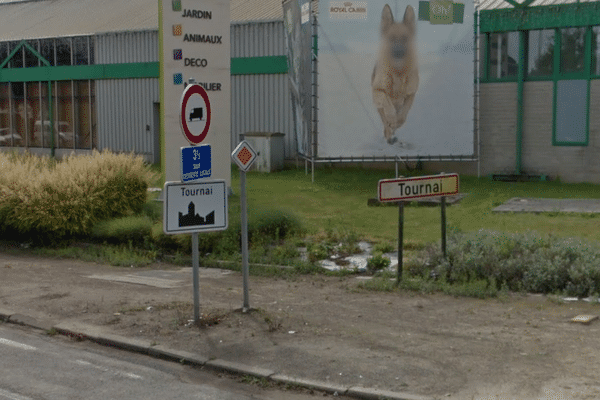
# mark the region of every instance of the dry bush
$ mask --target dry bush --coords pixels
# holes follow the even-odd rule
[[[88,234],[93,224],[101,220],[138,213],[146,200],[147,187],[153,176],[141,157],[130,154],[115,154],[108,151],[99,152],[95,151],[90,155],[72,155],[58,162],[46,157],[40,157],[28,154],[19,155],[0,153],[0,164],[4,172],[0,178],[0,224],[5,232],[15,231],[22,234],[32,233],[36,235],[59,237]]]

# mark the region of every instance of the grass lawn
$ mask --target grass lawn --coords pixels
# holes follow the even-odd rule
[[[311,175],[306,175],[302,167],[269,174],[253,172],[247,173],[247,190],[249,213],[254,209],[267,209],[271,207],[296,214],[311,234],[327,230],[347,230],[355,233],[362,239],[377,242],[383,241],[393,243],[397,242],[398,207],[367,207],[367,199],[376,197],[377,183],[380,179],[394,178],[394,170],[371,170],[359,167],[349,168],[325,168],[315,170],[315,182],[311,183]],[[524,232],[530,230],[561,236],[580,237],[600,242],[600,216],[577,214],[561,214],[493,213],[492,209],[512,197],[581,198],[600,198],[600,186],[589,184],[568,184],[557,182],[534,182],[516,183],[494,182],[487,178],[460,176],[460,192],[467,195],[461,202],[447,208],[448,227],[468,231],[474,231],[484,228],[509,232]],[[440,240],[440,207],[417,206],[413,204],[405,208],[404,243],[419,245]],[[232,186],[234,193],[230,200],[232,210],[239,210],[239,170],[232,166]]]

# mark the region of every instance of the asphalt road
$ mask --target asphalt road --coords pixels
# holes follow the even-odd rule
[[[103,399],[203,399],[236,400],[257,399],[280,400],[286,399],[299,400],[315,399],[310,393],[300,393],[271,389],[263,389],[255,385],[244,384],[230,378],[194,368],[102,346],[89,342],[77,342],[59,335],[50,336],[13,325],[0,324],[0,400]]]

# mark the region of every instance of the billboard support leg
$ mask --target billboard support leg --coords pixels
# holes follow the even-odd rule
[[[199,301],[200,303],[199,294],[199,248],[198,233],[194,232],[192,235],[192,247],[193,287],[194,311],[194,320],[195,324],[199,324],[200,320]]]
[[[396,284],[399,285],[402,279],[403,265],[403,231],[404,209],[404,201],[399,201],[398,204],[399,209],[398,230],[398,258],[397,273],[397,277]]]
[[[246,186],[246,172],[240,169],[241,197],[241,213],[242,259],[243,285],[243,303],[242,312],[247,312],[250,310],[249,299],[249,293],[248,285],[249,277],[248,254],[248,245],[247,222]]]
[[[446,197],[442,195],[441,200],[441,241],[443,258],[446,259],[447,255],[446,248]]]

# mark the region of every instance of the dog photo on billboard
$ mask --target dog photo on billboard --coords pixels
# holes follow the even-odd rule
[[[412,6],[408,5],[405,10],[403,21],[395,22],[390,6],[386,3],[382,12],[380,31],[381,36],[379,53],[371,78],[371,82],[373,101],[383,123],[384,131],[384,137],[389,144],[393,144],[399,140],[394,136],[397,129],[401,127],[405,122],[414,100],[419,84],[419,77],[416,44],[416,23],[415,12]]]

